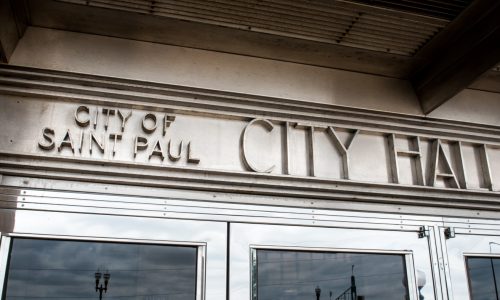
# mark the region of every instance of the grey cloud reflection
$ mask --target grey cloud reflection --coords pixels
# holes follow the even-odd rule
[[[15,232],[33,234],[81,237],[91,238],[159,241],[161,243],[172,241],[176,243],[205,243],[207,260],[206,271],[206,300],[217,300],[225,297],[226,289],[225,281],[220,279],[226,277],[226,236],[227,228],[224,222],[198,221],[160,218],[143,218],[124,216],[117,216],[86,214],[75,214],[45,211],[41,212],[26,210],[19,210],[16,215]],[[155,296],[147,299],[161,299],[162,296]],[[176,296],[185,299],[185,295]],[[75,254],[73,259],[77,259]],[[174,296],[168,299],[172,300]]]
[[[500,258],[471,257],[467,259],[467,266],[470,283],[471,293],[472,298],[476,300],[484,300],[497,299],[498,295],[495,289],[495,283],[498,290],[500,287]]]
[[[158,245],[132,244],[25,239],[19,238],[13,240],[13,244],[7,283],[6,299],[98,299],[98,295],[95,291],[95,281],[94,274],[99,268],[103,273],[106,269],[111,275],[109,289],[103,298],[144,299],[162,299],[195,299],[197,251],[195,247],[189,247]]]
[[[293,251],[257,250],[258,272],[258,300],[294,300],[314,298],[316,285],[320,287],[322,291],[321,299],[329,299],[329,292],[331,291],[334,299],[351,287],[351,275],[354,275],[357,294],[364,296],[368,299],[406,299],[408,295],[407,287],[403,284],[406,282],[404,256],[400,255],[345,253],[326,253]]]

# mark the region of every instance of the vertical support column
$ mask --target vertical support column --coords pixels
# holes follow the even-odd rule
[[[250,248],[251,262],[251,296],[252,294],[251,300],[257,300],[258,292],[258,288],[257,284],[258,280],[258,274],[257,253],[257,249],[253,248]]]
[[[440,227],[436,224],[429,227],[429,236],[428,240],[429,246],[429,254],[431,258],[431,263],[432,271],[434,279],[434,292],[436,296],[436,300],[447,299],[446,290],[446,286],[447,284],[446,279],[444,258],[443,255],[447,252],[443,252],[443,247],[442,243],[445,243],[445,240],[441,238]]]
[[[440,275],[443,277],[442,288],[443,294],[448,297],[444,299],[453,299],[453,291],[451,279],[452,278],[450,268],[448,257],[448,252],[446,240],[447,240],[445,232],[446,227],[442,226],[444,227],[439,227],[439,231],[436,232],[437,236],[436,240],[440,247],[438,266]],[[445,295],[445,290],[447,292]]]

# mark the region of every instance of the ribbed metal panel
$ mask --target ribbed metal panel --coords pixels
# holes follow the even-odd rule
[[[396,10],[439,18],[450,20],[452,20],[460,14],[466,6],[467,7],[473,0],[352,0],[350,1],[383,7]]]
[[[292,1],[282,0],[161,0],[157,1],[137,0],[59,0],[66,2],[186,20],[297,38],[324,42],[352,47],[411,56],[417,52],[424,44],[438,32],[467,4],[465,0],[441,1],[373,1],[369,0],[355,1],[325,1],[315,0],[311,1],[301,0]]]

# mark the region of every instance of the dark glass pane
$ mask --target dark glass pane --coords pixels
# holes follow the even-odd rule
[[[96,272],[101,273],[100,284],[104,285],[104,278],[107,273],[110,277],[107,291],[102,293],[104,299],[157,300],[161,299],[176,300],[195,299],[197,247],[136,244],[71,241],[28,239],[13,239],[8,273],[7,286],[5,298],[9,300],[32,299],[99,299],[99,291],[96,291]]]
[[[400,300],[409,299],[408,294],[405,264],[404,255],[316,252],[263,250],[257,250],[257,290],[258,300],[292,300],[317,299],[316,293],[320,291],[320,299],[324,300],[345,299],[359,299],[382,300],[395,299]]]
[[[470,286],[471,298],[474,300],[484,300],[499,299],[498,294],[498,289],[500,289],[500,278],[498,278],[500,273],[500,258],[473,257],[469,257],[467,260],[467,267]]]

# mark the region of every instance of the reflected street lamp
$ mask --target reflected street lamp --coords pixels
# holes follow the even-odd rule
[[[350,289],[351,293],[351,299],[357,299],[357,291],[355,279],[354,273],[354,269],[355,265],[352,265],[351,285]]]
[[[95,286],[96,292],[99,292],[99,300],[102,300],[102,295],[104,290],[105,294],[107,291],[110,278],[110,275],[108,271],[105,272],[103,277],[104,279],[104,287],[102,283],[100,285],[100,280],[102,276],[101,272],[99,272],[99,270],[95,273]]]
[[[319,300],[320,300],[321,290],[319,286],[318,285],[315,289],[316,299]]]
[[[493,258],[491,256],[490,258],[491,268],[492,270],[494,283],[496,298],[498,300],[499,298],[499,294],[496,281],[496,277],[495,270],[493,262]],[[492,253],[492,245],[500,245],[500,244],[493,242],[489,242],[490,254]]]

